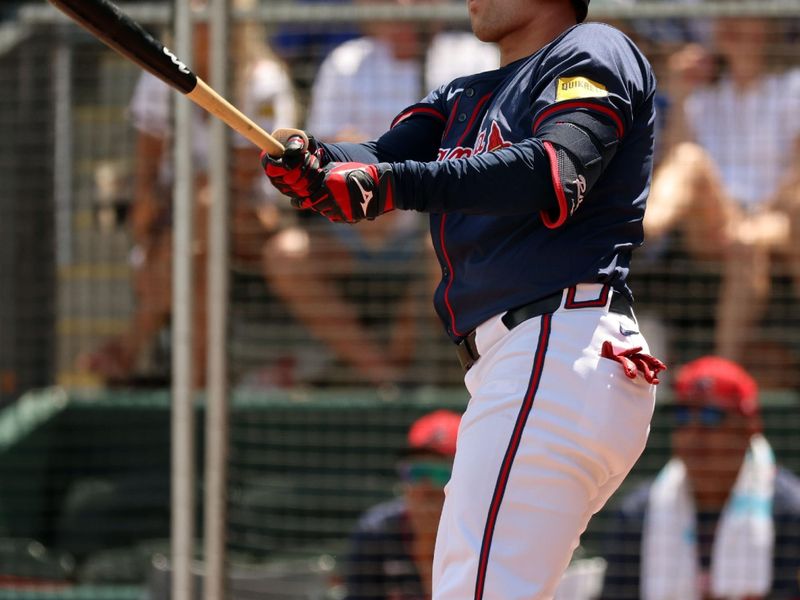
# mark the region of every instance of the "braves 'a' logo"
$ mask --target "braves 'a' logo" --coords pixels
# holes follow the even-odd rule
[[[441,161],[468,157],[488,152],[492,152],[501,148],[509,147],[513,144],[505,140],[499,126],[495,120],[492,120],[488,132],[484,129],[481,130],[473,147],[467,147],[459,146],[452,148],[442,148],[439,150],[437,160]]]

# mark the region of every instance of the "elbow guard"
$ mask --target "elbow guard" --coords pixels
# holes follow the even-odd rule
[[[580,112],[559,116],[558,120],[548,123],[537,132],[537,137],[542,141],[550,162],[551,176],[558,204],[557,213],[542,211],[541,216],[545,225],[551,229],[563,224],[579,207],[615,154],[619,143],[617,128],[611,121],[594,114]]]

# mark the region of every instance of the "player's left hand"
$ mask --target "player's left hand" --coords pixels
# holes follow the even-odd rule
[[[292,199],[292,203],[296,208],[309,209],[321,214],[333,222],[355,223],[364,219],[373,220],[378,216],[394,209],[394,190],[393,173],[390,165],[386,163],[371,164],[355,163],[340,163],[332,162],[322,168],[323,176],[319,186],[306,197]]]

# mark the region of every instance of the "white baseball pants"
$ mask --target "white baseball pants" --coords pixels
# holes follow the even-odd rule
[[[587,308],[564,308],[564,299],[556,313],[532,318],[509,331],[497,315],[476,330],[476,344],[481,357],[464,377],[471,398],[461,422],[452,478],[446,488],[446,498],[437,536],[433,572],[433,600],[550,600],[592,515],[599,510],[624,479],[645,447],[655,403],[655,387],[641,377],[627,379],[620,364],[600,356],[602,342],[611,341],[616,349],[647,345],[634,319],[609,311],[607,305]],[[577,300],[601,297],[601,285],[580,285]]]

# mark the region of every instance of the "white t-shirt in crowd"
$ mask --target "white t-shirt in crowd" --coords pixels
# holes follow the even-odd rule
[[[461,76],[497,68],[499,64],[499,51],[495,46],[478,41],[472,34],[464,32],[443,32],[434,36],[427,52],[424,69],[425,81],[422,76],[423,67],[417,59],[395,59],[388,44],[375,38],[365,37],[348,41],[335,48],[322,63],[312,89],[306,130],[321,140],[330,140],[343,131],[357,132],[369,139],[375,138],[387,130],[393,119],[404,108],[421,100],[428,92]]]
[[[780,74],[766,74],[755,84],[746,90],[737,90],[729,78],[715,85],[698,91],[688,98],[686,104],[687,119],[694,133],[696,141],[706,149],[719,168],[728,193],[748,210],[754,210],[774,193],[793,156],[793,145],[800,135],[800,68]]]
[[[244,90],[243,98],[232,100],[241,111],[266,131],[271,132],[279,123],[281,127],[292,127],[297,125],[297,110],[291,82],[288,74],[281,64],[270,60],[262,60],[254,65]],[[136,86],[129,108],[134,127],[139,131],[157,137],[168,139],[172,136],[172,109],[175,92],[159,79],[148,73],[143,73]],[[200,172],[208,169],[209,141],[209,124],[212,117],[199,107],[193,106],[192,119],[192,155],[195,169]],[[172,179],[172,157],[168,154],[163,157],[160,174],[160,183],[170,186]],[[252,143],[236,132],[231,131],[233,147],[247,148]]]

